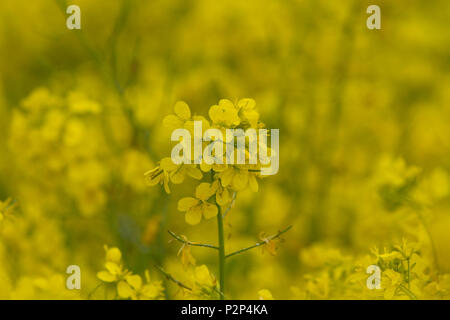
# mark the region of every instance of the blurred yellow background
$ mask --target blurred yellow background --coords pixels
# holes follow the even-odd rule
[[[226,250],[230,252],[260,241],[260,232],[270,235],[292,224],[293,228],[281,237],[275,256],[258,248],[226,260],[227,297],[237,299],[438,299],[450,297],[450,139],[450,28],[450,2],[445,0],[425,1],[306,0],[286,1],[133,0],[89,1],[0,1],[0,299],[115,298],[113,290],[96,276],[105,266],[105,246],[120,248],[124,267],[141,276],[148,268],[151,281],[162,281],[164,299],[185,299],[184,292],[154,267],[161,266],[176,279],[189,282],[188,272],[177,255],[181,243],[170,241],[169,229],[195,242],[217,243],[216,221],[212,219],[190,227],[177,209],[177,201],[191,191],[195,182],[173,187],[169,196],[161,188],[145,186],[144,174],[171,152],[170,135],[161,122],[179,100],[186,101],[194,114],[207,115],[207,110],[221,99],[254,98],[262,120],[270,128],[280,128],[280,173],[261,181],[258,193],[242,192],[225,220]],[[205,265],[217,277],[217,254],[205,248],[190,248],[198,266]],[[68,290],[65,286],[67,265],[80,265],[82,277],[81,290]],[[81,9],[81,30],[66,29],[67,5],[76,3]],[[367,30],[367,8],[371,4],[380,5],[382,30]],[[379,265],[382,271],[381,289],[371,291],[366,284],[368,265]]]

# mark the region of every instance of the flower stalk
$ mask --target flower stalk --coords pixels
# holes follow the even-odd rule
[[[200,243],[193,242],[189,241],[169,230],[168,231],[168,232],[173,238],[182,243],[190,246],[194,246],[210,248],[212,249],[219,250],[219,247],[212,245]]]
[[[218,235],[219,251],[218,255],[219,261],[219,276],[220,290],[222,293],[221,297],[220,295],[221,300],[224,300],[225,286],[225,243],[224,236],[223,217],[221,213],[221,209],[218,205],[219,211],[217,215],[218,229]]]
[[[292,227],[293,226],[288,226],[288,227],[272,236],[268,237],[264,240],[255,244],[255,245],[250,246],[236,251],[226,255],[225,258],[228,258],[233,256],[244,252],[260,246],[265,245],[270,241],[274,239],[278,238],[283,234],[290,230]]]

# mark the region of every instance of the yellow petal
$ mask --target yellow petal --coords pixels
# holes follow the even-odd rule
[[[202,206],[203,215],[205,219],[209,219],[216,216],[218,212],[218,209],[216,205],[209,203],[203,203]]]
[[[256,103],[254,99],[248,98],[242,98],[244,99],[240,99],[237,105],[239,109],[241,108],[245,110],[254,109],[256,105]]]
[[[176,172],[175,172],[170,175],[170,179],[172,183],[176,184],[180,184],[184,181],[185,177],[182,171],[180,170]]]
[[[244,111],[243,113],[243,117],[250,123],[251,127],[256,128],[258,123],[259,118],[259,114],[258,112],[254,110],[249,110],[251,111]]]
[[[232,183],[234,189],[237,191],[244,189],[247,185],[248,181],[248,173],[246,172],[238,172],[238,173],[234,175]]]
[[[105,282],[112,282],[116,281],[116,276],[112,274],[107,271],[101,271],[97,273],[97,278]]]
[[[184,122],[180,118],[175,115],[169,115],[163,118],[163,126],[169,129],[174,129],[183,128]]]
[[[202,123],[202,128],[203,132],[204,132],[210,128],[210,124],[208,120],[204,117],[202,116],[194,116],[191,118],[195,121],[201,121]]]
[[[193,166],[186,166],[186,171],[189,176],[193,178],[198,180],[202,179],[203,175],[201,171],[197,168]]]
[[[125,279],[127,282],[133,289],[138,290],[141,288],[142,284],[142,280],[140,276],[138,275],[127,275]]]
[[[216,193],[220,186],[220,182],[217,180],[213,180],[215,181],[211,184],[210,189],[211,194],[212,194]]]
[[[224,163],[225,164],[213,164],[213,170],[216,172],[222,172],[226,170],[228,166]]]
[[[149,175],[146,176],[146,181],[147,185],[151,186],[155,186],[156,185],[161,181],[162,175],[160,174],[158,175],[153,177]]]
[[[195,132],[194,131],[194,121],[192,120],[185,122],[183,127],[190,132],[191,136],[194,136]],[[202,130],[204,130],[203,127]]]
[[[222,108],[217,105],[212,105],[214,106],[210,107],[208,114],[211,120],[216,123],[219,122],[220,122],[222,114],[223,114],[222,109]]]
[[[124,281],[120,281],[117,286],[117,290],[118,294],[121,298],[130,298],[134,295],[134,291],[128,283]]]
[[[211,184],[209,183],[200,183],[196,188],[195,195],[198,199],[203,200],[207,200],[211,197],[213,193],[211,190]]]
[[[184,120],[186,120],[190,119],[191,115],[191,113],[188,105],[183,101],[179,101],[175,104],[174,108],[175,114],[179,117]]]
[[[200,223],[202,215],[202,211],[199,205],[189,209],[186,214],[185,216],[185,220],[188,224],[193,225]]]
[[[161,169],[162,169],[165,171],[169,172],[173,171],[177,169],[179,165],[176,165],[172,160],[170,157],[166,157],[161,160],[160,165]]]
[[[221,176],[221,180],[222,186],[226,187],[227,186],[231,183],[234,175],[234,170],[233,168],[229,168],[227,169],[221,173],[220,178]]]
[[[220,99],[219,102],[219,106],[225,109],[234,109],[235,107],[233,103],[228,99]]]
[[[117,263],[113,262],[106,262],[105,265],[106,268],[111,274],[116,275],[120,273],[121,273],[121,268]]]
[[[228,126],[237,125],[240,123],[240,119],[239,119],[237,110],[234,106],[229,100],[224,99],[219,102],[219,105],[212,106],[209,110],[209,115],[211,119],[214,123],[220,123],[224,124]]]
[[[213,284],[213,280],[208,269],[206,265],[203,265],[195,268],[195,273],[196,281],[201,284],[206,285],[211,285]]]
[[[106,256],[106,260],[109,261],[119,263],[121,260],[121,252],[118,248],[114,247],[113,248],[107,249]]]
[[[221,99],[219,102],[219,107],[223,108],[222,109],[222,122],[229,126],[236,125],[240,124],[240,119],[238,116],[238,111],[230,100],[226,99]]]
[[[209,172],[211,170],[212,166],[212,165],[207,164],[206,162],[202,161],[200,165],[200,169],[204,172]]]
[[[253,175],[249,175],[248,178],[249,185],[251,190],[254,192],[258,192],[259,186],[258,188],[258,183],[256,177]]]
[[[229,193],[227,189],[225,189],[221,192],[216,193],[216,199],[217,203],[221,206],[224,206],[230,202],[231,200]]]
[[[191,197],[187,197],[180,199],[178,202],[178,210],[183,212],[186,211],[195,206],[199,203],[199,200]]]
[[[164,289],[163,289],[161,281],[155,281],[150,284],[145,285],[141,291],[143,295],[149,299],[155,299],[159,297],[163,292]]]

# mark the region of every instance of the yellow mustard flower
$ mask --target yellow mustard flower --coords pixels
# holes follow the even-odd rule
[[[240,99],[237,104],[237,107],[239,116],[244,124],[248,123],[249,126],[253,128],[257,128],[260,115],[259,114],[256,110],[256,103],[254,99],[246,98],[242,99]]]
[[[183,128],[189,131],[191,135],[192,139],[194,136],[194,123],[199,121],[200,122],[202,123],[202,131],[204,132],[210,128],[210,124],[208,120],[205,117],[197,115],[193,115],[191,120],[188,120],[181,126],[177,128]]]
[[[126,269],[124,269],[122,263],[121,259],[122,255],[119,249],[115,247],[109,248],[105,246],[106,255],[106,259],[105,266],[106,270],[101,271],[97,273],[97,277],[101,280],[108,283],[118,282],[123,280],[127,276],[131,273]]]
[[[161,299],[163,294],[164,289],[160,281],[156,281],[150,282],[150,275],[148,270],[145,271],[146,282],[144,285],[142,282],[142,278],[138,275],[127,275],[124,280],[118,283],[117,289],[119,297],[127,299],[128,298],[135,300],[150,300]]]
[[[150,282],[150,276],[148,270],[146,270],[145,274],[147,282],[143,286],[141,277],[123,268],[121,251],[117,247],[109,248],[105,245],[106,257],[105,270],[98,272],[97,277],[104,282],[109,283],[115,283],[117,286],[117,294],[120,298],[143,299],[157,299],[162,298],[163,288],[160,281]]]
[[[183,128],[186,121],[188,121],[191,117],[191,112],[189,106],[183,101],[177,101],[174,107],[174,113],[176,114],[172,114],[167,116],[163,119],[163,125],[168,128],[171,129]]]
[[[220,289],[218,288],[218,284],[215,277],[211,273],[206,265],[200,265],[202,266],[195,267],[192,271],[188,273],[188,282],[192,290],[184,290],[185,295],[189,298],[196,299],[216,299],[220,298]]]
[[[186,176],[189,176],[193,178],[198,180],[202,178],[202,174],[200,170],[194,165],[188,165],[182,164],[178,165],[173,163],[172,159],[168,157],[164,157],[160,162],[159,166],[153,169],[148,171],[144,174],[148,185],[153,186],[159,184],[163,185],[166,192],[169,193],[171,192],[169,186],[169,181],[175,184],[179,184],[183,182]]]
[[[234,127],[240,124],[240,119],[238,115],[238,111],[234,105],[230,100],[226,99],[221,99],[218,105],[213,105],[209,110],[209,116],[215,125],[223,126],[228,127]]]
[[[202,179],[203,175],[201,171],[195,165],[181,164],[182,165],[178,165],[176,169],[172,172],[170,176],[171,180],[174,184],[181,184],[187,176],[189,176],[197,180],[198,180]]]
[[[230,187],[236,191],[241,191],[249,186],[251,190],[255,192],[258,191],[258,184],[256,179],[256,175],[250,173],[249,170],[244,167],[238,166],[229,166],[223,171],[217,174],[220,179],[223,187]]]
[[[178,205],[178,211],[186,212],[185,219],[188,224],[195,225],[201,222],[202,216],[206,219],[209,219],[217,215],[218,209],[216,205],[206,201],[214,194],[214,190],[211,188],[211,184],[206,182],[198,185],[195,192],[195,197],[186,197],[179,200]]]
[[[227,187],[223,187],[221,183],[216,179],[212,184],[211,188],[216,195],[216,203],[221,206],[225,206],[229,204],[232,200],[232,195],[231,197],[230,192]]]
[[[401,274],[390,269],[383,271],[381,286],[381,287],[385,289],[384,292],[384,298],[390,300],[388,299],[392,299],[395,295],[398,288],[402,281],[402,279]]]
[[[220,164],[212,163],[214,164],[207,164],[203,159],[202,163],[200,165],[200,169],[204,172],[209,172],[212,170],[215,172],[222,172],[226,170],[228,166],[226,163]]]

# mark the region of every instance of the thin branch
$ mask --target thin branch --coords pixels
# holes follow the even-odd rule
[[[220,290],[215,287],[213,287],[213,290],[219,294],[223,299],[226,299],[226,297],[221,290]]]
[[[99,287],[103,285],[103,282],[101,282],[88,294],[87,299],[90,300],[92,296],[97,290]]]
[[[182,238],[173,232],[169,230],[168,229],[168,233],[174,238],[178,241],[185,244],[192,246],[206,247],[209,248],[218,250],[219,248],[216,246],[211,245],[207,244],[198,243],[189,241]]]
[[[226,259],[227,258],[252,249],[263,245],[267,244],[267,242],[280,237],[280,236],[288,231],[292,228],[292,224],[291,226],[289,226],[283,230],[278,232],[278,233],[269,237],[264,240],[246,248],[244,248],[226,255]]]
[[[234,205],[236,198],[237,192],[234,192],[232,196],[232,200],[229,207],[226,210],[223,214],[222,216],[224,219],[226,215],[231,209]]]
[[[192,291],[192,288],[189,287],[184,284],[165,271],[164,269],[157,265],[154,266],[169,280],[172,281],[179,286],[185,289]]]
[[[404,286],[402,285],[399,286],[399,287],[404,293],[408,295],[410,299],[415,300],[417,300],[417,298],[414,294],[414,293]]]

